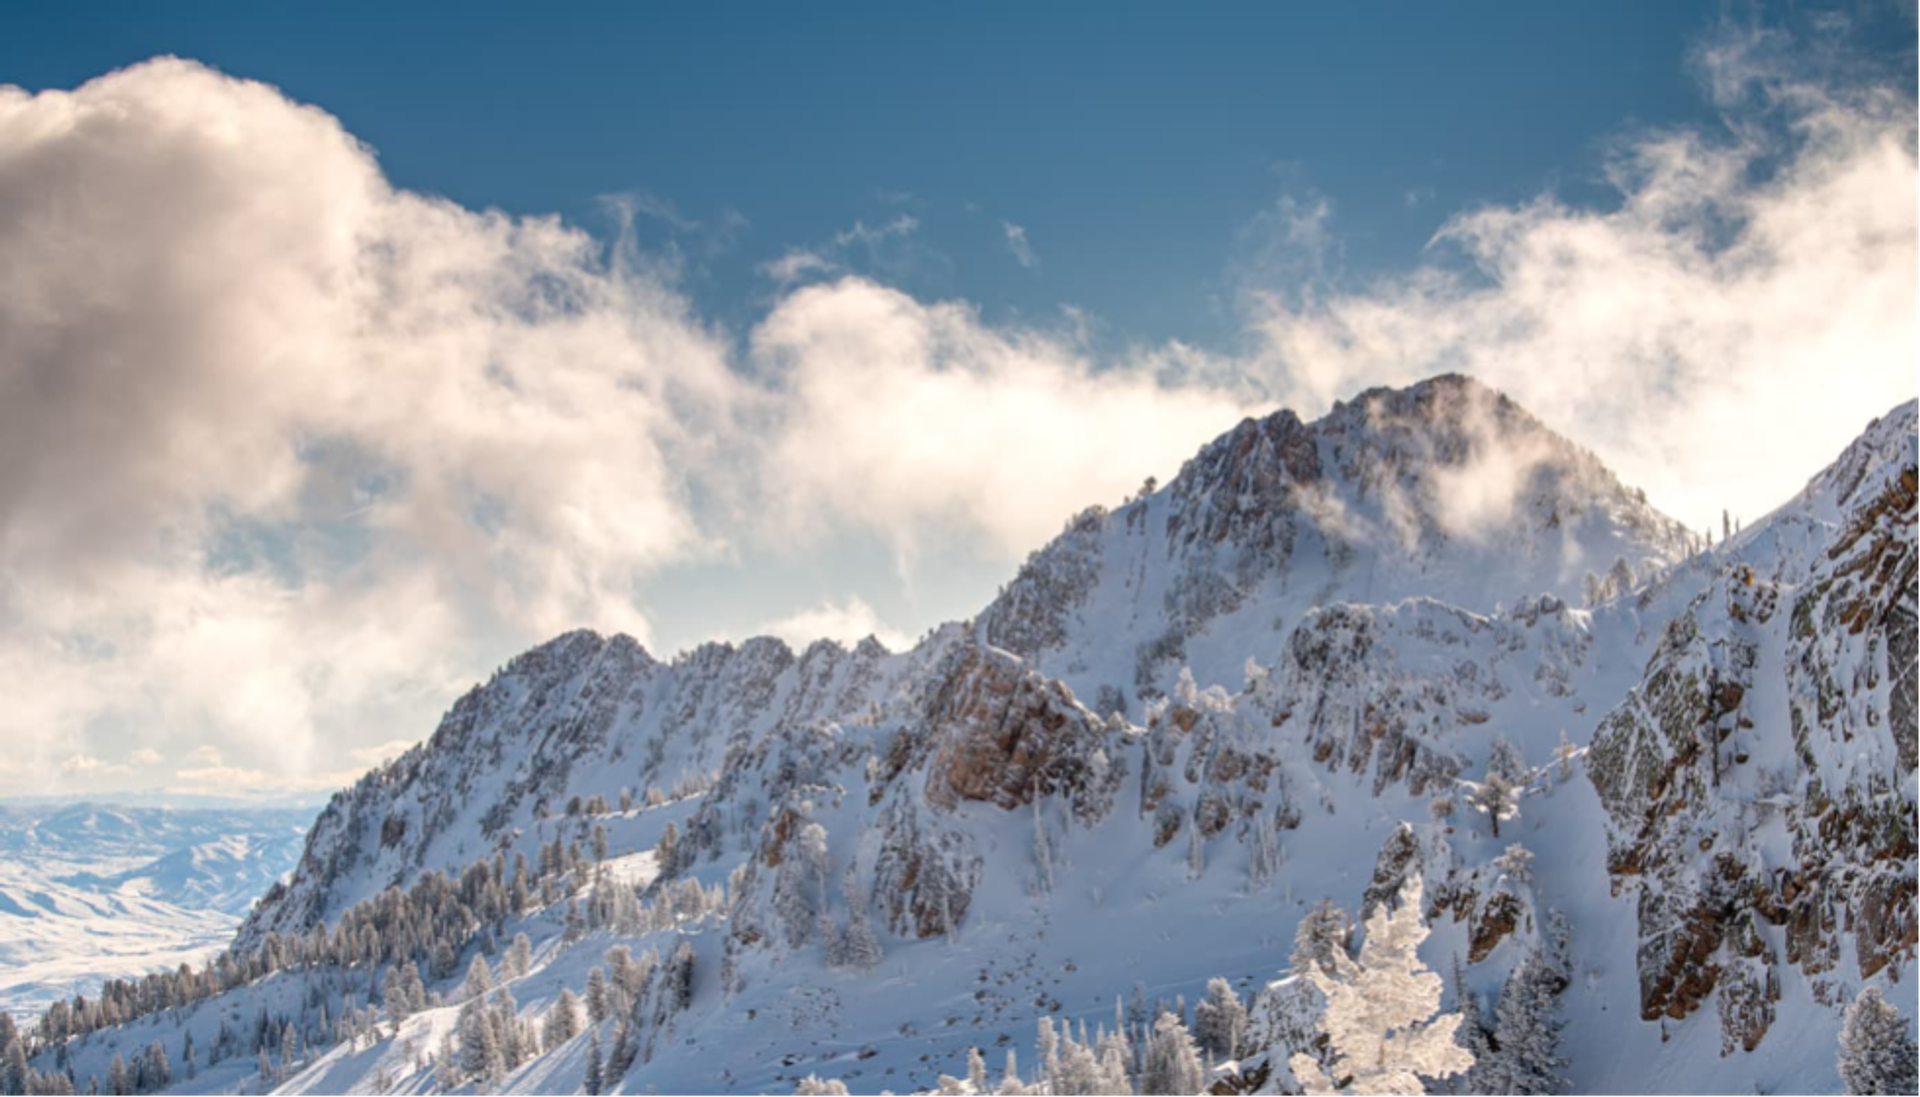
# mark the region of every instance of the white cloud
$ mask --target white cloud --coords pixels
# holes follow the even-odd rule
[[[891,651],[903,651],[911,646],[912,638],[886,624],[870,606],[856,595],[841,601],[827,600],[818,605],[763,624],[751,630],[750,635],[767,635],[781,639],[797,650],[802,650],[817,639],[831,639],[850,646],[870,636],[876,638]]]
[[[925,303],[874,282],[852,277],[801,289],[782,300],[754,333],[753,350],[778,392],[772,443],[759,474],[768,491],[766,507],[783,532],[821,535],[848,522],[879,532],[906,558],[935,529],[971,532],[995,552],[1016,557],[1058,532],[1063,520],[1091,503],[1114,503],[1150,475],[1165,476],[1248,407],[1240,396],[1202,385],[1161,383],[1158,358],[1098,368],[1089,353],[1068,338],[1039,331],[990,328],[964,303]]]
[[[835,234],[833,241],[836,247],[846,248],[858,245],[870,248],[879,246],[891,240],[907,238],[915,234],[919,227],[919,221],[910,215],[902,214],[874,226],[867,226],[863,220],[857,220],[853,226]]]
[[[129,761],[133,766],[147,767],[158,765],[162,760],[162,755],[156,750],[149,748],[140,748],[133,751],[129,756]]]
[[[1445,370],[1467,371],[1504,390],[1547,422],[1597,450],[1628,481],[1645,487],[1654,502],[1699,528],[1726,507],[1751,519],[1778,505],[1877,414],[1915,394],[1916,184],[1914,108],[1910,97],[1882,88],[1841,88],[1798,80],[1765,38],[1726,35],[1700,51],[1704,81],[1733,112],[1725,138],[1688,130],[1646,131],[1617,144],[1608,176],[1620,194],[1617,209],[1576,209],[1545,195],[1521,206],[1477,209],[1450,220],[1435,245],[1464,257],[1466,270],[1438,262],[1356,292],[1314,292],[1294,301],[1256,290],[1250,309],[1283,402],[1310,413],[1365,386],[1404,382]]]
[[[1026,228],[1015,223],[1002,221],[1002,226],[1006,242],[1010,252],[1021,267],[1030,269],[1036,266],[1038,261],[1029,241]]]
[[[276,796],[299,792],[325,792],[348,787],[362,775],[362,770],[350,769],[327,772],[290,773],[238,767],[202,767],[177,770],[165,791],[178,795],[201,795],[245,797]]]
[[[417,744],[419,740],[395,739],[382,743],[350,750],[347,755],[358,765],[370,768],[380,765],[398,756]]]
[[[839,270],[839,265],[815,252],[803,249],[793,249],[777,258],[761,263],[758,268],[761,274],[778,284],[783,289],[811,276],[831,274]]]
[[[711,549],[690,512],[679,466],[700,463],[736,398],[725,340],[694,320],[679,295],[558,219],[481,214],[390,187],[371,154],[325,113],[188,62],[164,59],[107,75],[69,93],[0,88],[0,606],[0,672],[37,686],[0,717],[0,736],[52,772],[101,716],[138,717],[161,736],[212,730],[228,753],[266,771],[306,772],[336,751],[324,741],[350,728],[414,723],[443,705],[449,689],[515,646],[582,624],[647,633],[630,588],[649,569]]]

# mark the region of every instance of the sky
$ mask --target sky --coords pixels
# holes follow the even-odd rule
[[[1915,29],[1910,5],[1102,5],[839,6],[809,11],[725,5],[507,6],[209,5],[13,4],[0,9],[0,675],[0,744],[29,763],[0,775],[0,793],[150,789],[258,795],[323,792],[426,733],[455,696],[522,649],[572,626],[631,632],[662,657],[709,639],[878,635],[892,646],[975,610],[1073,513],[1160,476],[1240,418],[1288,405],[1309,418],[1360,389],[1464,369],[1503,389],[1696,528],[1777,506],[1878,414],[1916,392]]]

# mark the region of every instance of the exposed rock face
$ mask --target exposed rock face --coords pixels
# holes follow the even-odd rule
[[[1725,1048],[1753,1049],[1773,1022],[1782,963],[1800,968],[1823,1001],[1840,996],[1830,977],[1850,944],[1862,979],[1912,955],[1916,943],[1914,805],[1915,452],[1911,404],[1874,427],[1765,529],[1766,544],[1747,543],[1664,633],[1634,694],[1606,716],[1594,738],[1587,770],[1609,814],[1610,869],[1616,891],[1637,890],[1641,1014],[1648,1019],[1687,1017],[1717,989]],[[1778,561],[1770,578],[1740,560],[1741,555]],[[1776,818],[1784,827],[1787,843],[1766,838]]]
[[[1106,748],[1110,732],[1105,723],[1078,703],[1063,683],[1041,677],[1012,655],[970,645],[957,651],[942,680],[931,692],[926,719],[926,741],[932,748],[925,785],[927,803],[950,812],[962,801],[985,802],[1006,810],[1025,807],[1036,797],[1062,796],[1083,821],[1096,822],[1110,807],[1120,776]]]

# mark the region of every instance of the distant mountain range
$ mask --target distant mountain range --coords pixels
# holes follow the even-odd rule
[[[82,802],[0,803],[0,1009],[37,1012],[55,998],[93,991],[105,977],[130,976],[201,960],[227,943],[235,926],[264,891],[288,872],[297,860],[312,811],[286,808],[175,809]]]

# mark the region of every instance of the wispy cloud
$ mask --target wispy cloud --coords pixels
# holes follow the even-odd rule
[[[1037,257],[1029,242],[1026,227],[1004,220],[1002,226],[1007,246],[1010,252],[1021,267],[1031,269],[1037,265]]]

